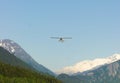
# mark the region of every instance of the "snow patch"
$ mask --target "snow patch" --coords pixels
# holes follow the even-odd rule
[[[106,58],[100,58],[92,60],[87,60],[80,62],[79,62],[72,66],[68,66],[63,68],[63,69],[57,71],[56,73],[58,74],[65,73],[71,75],[76,73],[81,72],[81,73],[89,70],[93,70],[99,68],[101,66],[106,65],[104,64],[109,64],[116,61],[120,60],[120,54],[115,54],[111,56]]]

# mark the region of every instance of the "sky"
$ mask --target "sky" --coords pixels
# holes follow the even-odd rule
[[[53,71],[55,71],[67,66],[73,65],[81,61],[86,60],[91,60],[97,58],[102,58],[110,56],[116,53],[120,53],[120,0],[0,0],[0,39],[10,39],[16,42],[39,63],[43,65]],[[56,40],[50,39],[50,37],[72,37],[71,41],[66,39],[64,43],[59,42]]]

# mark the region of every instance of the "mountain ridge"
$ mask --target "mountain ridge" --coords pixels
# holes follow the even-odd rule
[[[30,69],[35,71],[35,69],[31,66],[26,63],[15,56],[2,47],[0,47],[0,62],[1,62],[12,65],[13,66],[18,66],[23,68]]]
[[[69,83],[67,82],[72,83],[120,83],[120,60],[113,62],[109,64],[104,65],[95,70],[88,71],[88,72],[75,75],[60,74],[57,78],[61,80],[62,80],[63,83]]]
[[[120,54],[112,54],[114,55],[104,58],[99,58],[91,60],[86,60],[79,62],[76,64],[72,66],[65,67],[62,69],[58,71],[57,70],[57,74],[63,73],[67,74],[72,75],[79,73],[82,73],[86,71],[93,70],[94,70],[104,65],[109,64],[116,61],[120,60]]]
[[[2,47],[8,51],[12,54],[13,54],[18,58],[30,65],[34,67],[32,68],[35,68],[37,71],[50,74],[51,75],[55,75],[53,72],[42,65],[38,63],[26,52],[25,51],[22,47],[12,40],[8,39],[2,39],[4,40],[0,40],[0,47]]]

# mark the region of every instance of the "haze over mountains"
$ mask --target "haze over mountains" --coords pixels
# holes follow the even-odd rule
[[[56,77],[61,80],[62,80],[63,83],[119,83],[120,81],[120,54],[114,54],[114,55],[104,58],[99,58],[92,60],[88,60],[82,61],[72,66],[69,66],[62,69],[57,72],[57,74],[60,74]],[[10,65],[23,67],[28,69],[45,73],[52,75],[56,75],[53,72],[46,68],[42,65],[37,63],[36,61],[32,59],[32,57],[21,48],[18,44],[13,41],[8,39],[3,39],[5,40],[0,40],[0,61],[4,63],[10,64]]]

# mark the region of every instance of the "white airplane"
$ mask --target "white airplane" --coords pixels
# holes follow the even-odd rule
[[[72,39],[72,37],[49,37],[52,39],[58,39],[59,42],[64,42],[64,39]]]

